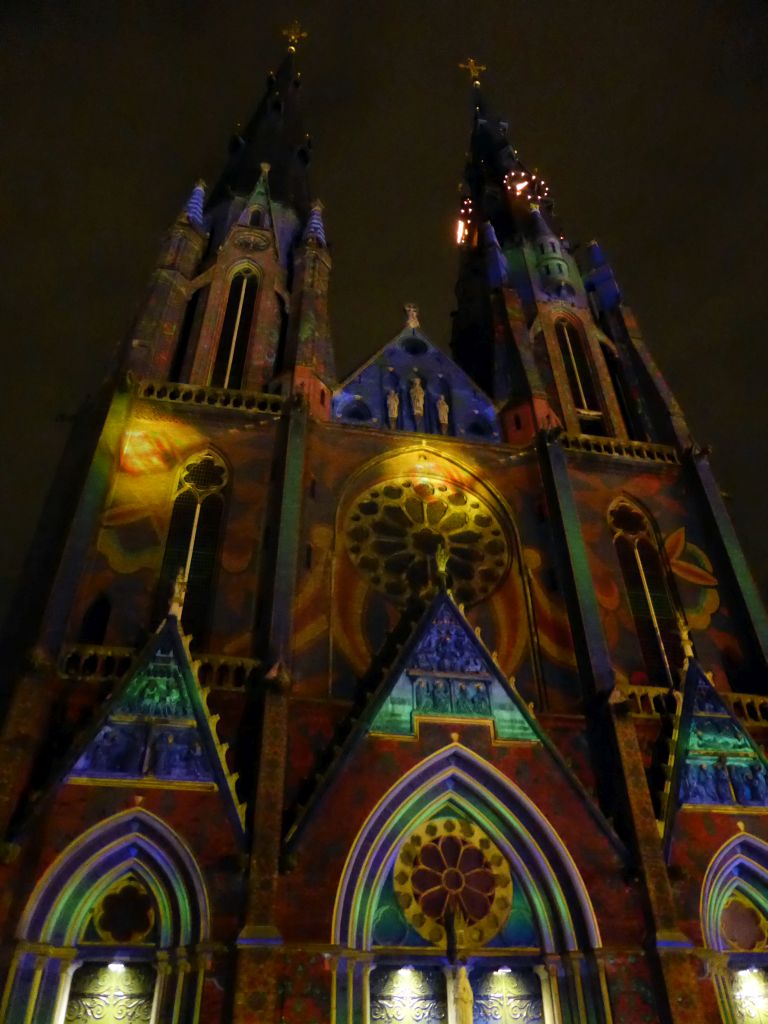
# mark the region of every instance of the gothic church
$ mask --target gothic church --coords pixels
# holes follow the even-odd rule
[[[343,381],[335,373],[327,298],[332,266],[321,205],[309,190],[309,147],[300,109],[296,27],[284,59],[211,189],[199,182],[165,237],[145,302],[108,383],[80,418],[32,557],[37,585],[16,605],[5,647],[6,688],[0,751],[0,1023],[5,1024],[513,1024],[768,1023],[768,623],[709,465],[651,356],[599,244],[575,252],[556,219],[547,184],[527,168],[469,61],[473,116],[456,226],[458,272],[450,358],[423,333],[416,306],[406,306],[402,329]]]

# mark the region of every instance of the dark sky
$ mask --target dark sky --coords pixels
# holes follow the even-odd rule
[[[326,204],[326,226],[334,257],[332,315],[340,372],[346,372],[400,330],[403,301],[417,301],[426,332],[440,345],[447,344],[456,255],[452,240],[459,177],[470,124],[469,83],[455,65],[470,53],[487,64],[486,91],[494,108],[508,117],[521,159],[547,176],[568,236],[575,242],[598,238],[699,441],[713,444],[715,465],[745,547],[765,592],[768,581],[768,534],[765,527],[768,466],[768,259],[768,3],[743,0],[525,0],[345,2],[297,0],[289,7],[257,1],[171,0],[8,4],[0,18],[0,192],[4,233],[0,323],[3,358],[1,422],[4,492],[0,556],[3,601],[18,570],[66,432],[56,414],[71,413],[97,383],[139,304],[162,236],[198,176],[215,178],[234,124],[247,119],[284,47],[279,30],[297,14],[311,34],[299,53],[307,122],[314,138],[313,188]]]

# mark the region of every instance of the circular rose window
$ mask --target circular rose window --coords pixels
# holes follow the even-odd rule
[[[466,928],[465,940],[477,945],[487,942],[499,932],[509,914],[512,902],[512,882],[506,860],[492,841],[470,822],[453,819],[439,819],[428,822],[412,835],[401,848],[394,871],[394,886],[397,898],[406,918],[421,936],[436,946],[446,942],[446,923],[452,918],[457,929]]]
[[[372,584],[399,603],[434,588],[438,581],[438,555],[441,550],[447,557],[446,569],[449,583],[457,599],[467,605],[482,600],[494,590],[507,570],[510,560],[509,546],[498,518],[490,506],[475,494],[441,478],[401,478],[381,483],[358,496],[348,512],[344,526],[348,552],[355,566],[367,576]]]

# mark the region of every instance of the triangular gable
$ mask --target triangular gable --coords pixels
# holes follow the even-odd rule
[[[528,716],[520,709],[525,706],[515,692],[500,682],[492,657],[459,610],[448,597],[441,597],[420,624],[402,660],[404,664],[371,722],[370,731],[398,735],[414,735],[418,718],[436,718],[478,719],[492,721],[497,739],[540,742]]]
[[[493,402],[451,358],[439,349],[417,328],[406,328],[373,355],[340,384],[334,392],[332,401],[334,421],[379,428],[448,435],[497,442],[501,439],[501,429]]]
[[[695,659],[690,659],[686,671],[684,692],[671,768],[672,785],[665,823],[665,836],[668,844],[676,808],[684,805],[709,806],[768,806],[768,765],[760,749],[718,693]]]
[[[112,785],[136,784],[156,788],[189,789],[218,789],[224,798],[238,833],[242,835],[244,827],[244,808],[238,801],[235,788],[237,774],[229,771],[226,764],[226,745],[219,742],[216,729],[219,716],[211,715],[207,705],[208,690],[200,686],[185,636],[180,633],[176,616],[170,615],[153,636],[131,671],[123,680],[107,704],[99,721],[80,748],[66,776],[67,782]]]
[[[598,825],[621,853],[623,847],[612,827],[535,718],[534,714],[504,675],[496,662],[449,593],[438,593],[411,631],[411,636],[373,690],[369,689],[365,705],[354,709],[347,721],[344,734],[334,743],[332,760],[316,774],[314,788],[297,811],[297,815],[286,836],[286,846],[291,847],[297,842],[303,829],[354,749],[366,733],[411,736],[420,718],[486,721],[493,729],[498,742],[540,744],[552,758],[571,790],[582,799]],[[443,696],[435,696],[442,688]]]

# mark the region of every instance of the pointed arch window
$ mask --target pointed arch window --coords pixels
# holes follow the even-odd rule
[[[738,834],[716,853],[705,875],[702,894],[702,925],[707,946],[727,956],[721,956],[713,972],[713,976],[723,1019],[736,1024],[768,1024],[768,856],[768,848],[760,839],[747,833]]]
[[[603,413],[597,395],[583,337],[580,331],[568,320],[561,318],[556,321],[555,330],[560,352],[566,372],[572,402],[578,415],[582,433],[604,435]]]
[[[245,367],[246,356],[258,289],[258,275],[254,267],[243,267],[231,279],[222,328],[210,383],[213,387],[236,388],[242,387]]]
[[[653,685],[676,685],[683,662],[683,654],[679,630],[679,602],[674,594],[674,587],[660,550],[652,524],[644,512],[627,499],[621,498],[612,504],[607,517],[614,535],[614,542],[649,682]]]
[[[184,571],[187,584],[182,620],[185,631],[192,634],[198,646],[204,641],[208,624],[224,506],[224,493],[228,479],[227,466],[218,454],[209,450],[189,461],[181,472],[173,507],[158,587],[155,619],[159,620],[165,615],[175,579],[180,569]]]

